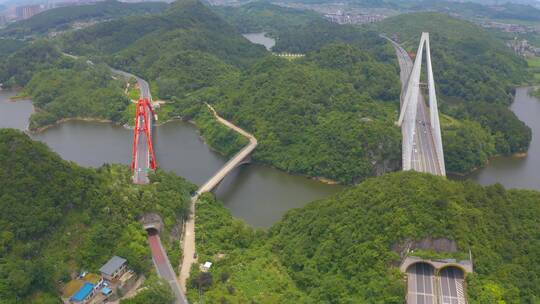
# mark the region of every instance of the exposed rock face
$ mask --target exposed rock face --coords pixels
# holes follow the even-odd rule
[[[417,249],[430,250],[437,252],[457,252],[458,248],[457,243],[453,240],[448,239],[444,238],[435,238],[427,237],[423,239],[418,241],[408,240],[402,243],[395,244],[392,246],[392,250],[400,254],[402,258],[406,255],[408,251]]]

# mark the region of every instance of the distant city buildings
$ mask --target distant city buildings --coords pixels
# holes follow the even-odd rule
[[[325,18],[332,22],[340,24],[366,24],[371,23],[378,22],[386,18],[387,16],[376,14],[351,13],[344,13],[341,11],[334,13],[330,13],[324,14]]]
[[[84,5],[93,4],[101,0],[62,0],[57,2],[55,1],[48,1],[44,4],[27,5],[15,6],[8,7],[4,12],[0,12],[0,27],[4,26],[8,23],[27,19],[35,15],[47,10],[55,8],[62,7]]]
[[[46,7],[46,9],[50,9],[54,8],[71,6],[84,5],[94,4],[100,1],[95,0],[73,0],[71,1],[67,0],[64,0],[60,1],[48,1]]]
[[[504,32],[513,33],[540,33],[540,26],[525,25],[500,22],[482,19],[472,19],[472,21],[480,26],[485,28],[496,29]],[[457,17],[460,18],[467,19],[460,16]]]
[[[525,57],[540,56],[540,48],[538,47],[533,46],[528,43],[528,41],[523,39],[521,40],[516,38],[515,37],[514,40],[507,42],[507,46],[508,46],[515,52],[520,55]]]
[[[40,5],[26,5],[24,6],[19,6],[15,8],[15,16],[16,20],[22,20],[27,19],[43,11],[44,11],[44,6]]]

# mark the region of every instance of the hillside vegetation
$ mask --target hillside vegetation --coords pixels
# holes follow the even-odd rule
[[[253,133],[258,140],[259,145],[253,156],[255,160],[274,166],[285,171],[329,178],[344,183],[353,183],[366,177],[394,170],[399,167],[400,153],[400,138],[399,129],[394,127],[399,95],[399,87],[396,68],[391,64],[376,59],[378,55],[391,57],[392,49],[375,33],[364,33],[363,41],[374,41],[370,51],[342,43],[330,44],[318,51],[310,53],[302,60],[289,61],[275,57],[264,58],[238,75],[232,75],[225,81],[211,88],[199,91],[184,98],[175,98],[174,106],[178,115],[189,118],[197,113],[204,102],[214,104],[220,114]]]
[[[372,175],[396,169],[399,165],[399,131],[393,125],[399,93],[399,85],[393,52],[390,46],[375,33],[344,28],[344,33],[333,40],[325,41],[303,60],[292,62],[270,56],[263,47],[251,44],[226,23],[197,1],[177,1],[162,15],[133,20],[129,18],[102,24],[63,37],[62,44],[70,52],[88,55],[147,78],[155,89],[155,96],[173,101],[171,115],[195,120],[210,143],[216,143],[219,150],[233,153],[239,140],[214,130],[217,125],[209,123],[205,102],[215,105],[219,113],[255,134],[260,144],[254,156],[257,160],[287,171],[314,176],[322,176],[346,183],[351,183]],[[323,23],[337,33],[342,33],[329,23]],[[233,144],[226,143],[225,138],[230,138]],[[351,42],[351,47],[342,42]]]
[[[443,143],[446,154],[446,166],[450,172],[466,173],[485,164],[489,158],[497,154],[508,154],[527,150],[531,135],[529,129],[516,118],[506,107],[512,97],[513,85],[526,78],[526,72],[522,60],[510,53],[502,43],[485,32],[477,26],[438,14],[411,14],[392,18],[376,30],[384,31],[388,28],[397,33],[408,48],[414,49],[423,29],[431,31],[433,52],[439,94],[443,91],[451,97],[442,98],[442,111],[453,116],[443,120]],[[374,35],[364,35],[365,31],[352,26],[334,24],[305,12],[262,3],[255,3],[247,5],[217,10],[230,22],[240,29],[268,31],[277,40],[273,50],[279,52],[307,53],[319,51],[329,44],[346,43],[372,55],[376,60],[397,65],[394,53],[386,50],[387,46]],[[478,45],[483,49],[493,46],[486,54],[477,55],[474,48],[462,50],[457,42]],[[382,80],[374,77],[365,79],[373,86]],[[335,58],[342,58],[343,53],[334,53]],[[507,74],[495,70],[500,66]],[[504,60],[493,59],[494,54]],[[482,56],[480,62],[475,56]],[[460,56],[470,59],[462,60]],[[490,85],[485,84],[489,79]],[[442,22],[443,26],[438,26]]]
[[[176,1],[161,15],[129,18],[103,23],[84,30],[75,32],[63,38],[62,45],[70,53],[100,57],[113,66],[124,69],[151,80],[155,83],[158,95],[168,96],[180,96],[193,90],[212,85],[224,75],[239,67],[244,67],[266,54],[264,47],[252,44],[236,32],[234,28],[219,18],[201,3],[195,0]]]
[[[345,183],[353,183],[368,176],[396,169],[399,165],[400,153],[400,134],[393,124],[399,92],[398,80],[393,66],[377,60],[373,54],[345,44],[333,44],[307,55],[304,60],[293,62],[277,58],[267,58],[242,74],[235,84],[219,87],[219,93],[201,95],[201,100],[215,103],[220,113],[248,130],[252,131],[259,141],[259,146],[254,155],[255,159],[286,171],[330,178]],[[385,51],[384,42],[378,41],[380,49]],[[367,39],[372,33],[366,33]]]
[[[45,34],[56,31],[63,31],[71,29],[74,22],[87,22],[91,21],[95,22],[100,21],[118,18],[126,16],[153,14],[163,11],[167,6],[167,4],[160,2],[128,3],[121,2],[114,0],[106,0],[95,4],[54,8],[33,16],[30,18],[9,24],[5,29],[0,30],[0,36],[19,38]]]
[[[151,267],[150,252],[146,243],[145,232],[138,220],[145,212],[158,212],[163,218],[167,228],[162,238],[167,245],[169,241],[168,233],[179,219],[187,215],[190,192],[194,191],[194,186],[183,179],[160,171],[151,177],[153,184],[143,187],[132,185],[129,167],[114,165],[106,165],[98,169],[87,169],[62,160],[42,143],[33,141],[21,132],[9,129],[0,129],[0,207],[3,211],[0,215],[0,283],[0,297],[3,303],[58,303],[57,282],[67,283],[72,275],[83,270],[96,272],[113,254],[127,258],[129,264],[136,272],[149,274]]]
[[[441,105],[441,111],[456,118],[476,121],[491,135],[495,143],[495,153],[505,155],[527,151],[531,138],[531,130],[508,109],[508,105],[512,102],[515,86],[530,80],[526,62],[512,53],[501,41],[474,24],[437,13],[417,13],[413,14],[405,14],[386,19],[377,26],[379,31],[392,35],[396,34],[400,42],[410,50],[415,51],[422,32],[429,32],[434,73]],[[490,151],[483,149],[482,154]],[[466,167],[471,168],[472,163]]]
[[[511,20],[533,22],[540,21],[540,9],[527,5],[515,3],[502,3],[499,5],[485,5],[481,3],[469,2],[439,1],[441,0],[426,0],[410,7],[414,10],[424,11],[429,10],[435,10],[438,12],[449,14],[456,14],[468,18],[480,18],[493,19],[505,21]]]
[[[304,25],[316,20],[320,20],[321,16],[314,12],[283,7],[266,2],[260,1],[255,1],[238,7],[234,6],[213,6],[212,10],[237,29],[241,33],[248,33],[265,32],[279,40],[282,32],[288,29]]]
[[[11,54],[20,49],[26,45],[26,43],[22,41],[14,39],[8,39],[0,38],[0,58]]]
[[[123,114],[130,102],[123,92],[124,81],[112,79],[112,75],[108,66],[89,64],[83,59],[75,59],[62,55],[49,41],[38,41],[23,48],[9,56],[0,60],[0,82],[9,87],[24,87],[24,91],[19,94],[32,97],[33,104],[38,111],[30,117],[30,129],[33,130],[53,124],[65,118],[85,118],[104,119],[119,123],[125,123],[126,118]]]
[[[371,179],[338,194],[289,212],[267,232],[254,231],[238,220],[231,219],[229,212],[210,196],[203,197],[198,206],[197,221],[197,249],[201,260],[214,262],[209,276],[193,271],[189,297],[194,303],[198,298],[198,286],[203,290],[205,301],[235,303],[404,303],[406,288],[398,269],[399,253],[390,249],[409,240],[421,240],[425,238],[446,238],[457,242],[458,253],[439,253],[443,256],[456,255],[467,256],[470,248],[474,261],[475,273],[467,277],[467,287],[470,303],[534,303],[539,301],[540,285],[538,260],[540,256],[540,234],[538,219],[540,215],[540,192],[524,190],[506,190],[500,185],[485,187],[469,182],[457,182],[425,174],[410,172],[399,172]]]

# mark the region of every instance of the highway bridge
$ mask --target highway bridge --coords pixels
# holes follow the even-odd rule
[[[157,118],[154,112],[152,104],[152,99],[148,83],[144,80],[132,74],[119,70],[111,69],[114,73],[122,76],[126,78],[136,78],[140,89],[140,98],[138,102],[135,117],[135,122],[132,157],[133,182],[137,184],[149,184],[148,172],[156,168],[156,161],[152,143],[152,127],[153,121]],[[147,223],[145,227],[148,233],[147,241],[151,250],[152,260],[158,275],[168,283],[175,297],[175,304],[187,304],[188,302],[179,284],[175,273],[159,236],[160,230],[156,224],[151,223]]]
[[[218,171],[205,183],[199,188],[191,199],[190,216],[187,221],[184,228],[183,247],[183,259],[181,264],[180,277],[180,283],[185,293],[186,289],[186,285],[192,265],[197,262],[196,254],[195,239],[195,219],[196,203],[201,194],[211,191],[232,171],[246,161],[246,160],[257,146],[257,140],[253,135],[247,132],[221,117],[216,112],[213,107],[207,104],[207,106],[213,114],[217,121],[249,139],[249,143],[235,155]]]
[[[185,224],[182,244],[183,256],[179,277],[177,278],[161,242],[158,229],[148,228],[148,242],[151,249],[153,261],[158,274],[169,283],[176,297],[175,304],[188,304],[185,296],[187,280],[192,266],[197,260],[195,256],[195,204],[202,193],[211,191],[232,171],[246,161],[257,145],[257,141],[254,136],[219,116],[211,105],[206,104],[218,122],[248,138],[249,143],[234,156],[217,172],[205,183],[199,188],[191,199],[190,214]],[[133,182],[137,184],[149,184],[148,172],[157,167],[152,142],[152,121],[157,118],[153,110],[152,101],[148,83],[144,80],[136,76],[126,72],[112,69],[113,72],[126,78],[136,78],[140,88],[140,99],[137,103],[136,122],[134,132],[132,166],[133,172]]]
[[[442,176],[446,175],[437,101],[431,61],[429,33],[423,32],[414,63],[401,45],[389,39],[395,48],[400,68],[400,76],[402,84],[401,107],[399,119],[397,123],[402,129],[402,164],[403,170],[413,170]],[[426,104],[420,88],[420,79],[424,48],[426,54],[429,108]]]
[[[156,168],[156,162],[152,145],[152,131],[153,119],[157,120],[157,116],[153,112],[152,99],[148,82],[141,78],[127,72],[110,68],[113,74],[119,75],[127,79],[132,78],[136,79],[140,89],[140,98],[137,103],[136,118],[135,116],[136,124],[134,131],[132,170],[134,171],[133,182],[137,184],[149,184],[148,174],[149,170]],[[175,273],[165,250],[161,242],[159,235],[160,229],[156,223],[149,222],[143,225],[148,233],[147,239],[151,252],[153,261],[157,274],[169,284],[175,297],[175,304],[189,304],[179,284]],[[62,53],[66,56],[77,59],[78,57],[66,53]],[[87,64],[93,64],[89,59]]]

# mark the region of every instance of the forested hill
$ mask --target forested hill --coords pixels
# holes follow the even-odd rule
[[[268,2],[256,1],[240,6],[213,6],[212,9],[226,21],[234,26],[242,33],[265,32],[279,39],[280,34],[287,29],[293,27],[302,26],[311,22],[323,19],[320,15],[314,12],[310,11],[281,7]]]
[[[422,31],[429,32],[435,81],[438,90],[441,111],[456,118],[476,121],[492,136],[497,154],[508,154],[526,151],[531,139],[531,130],[515,116],[508,108],[513,99],[514,87],[528,80],[527,63],[516,55],[499,40],[478,26],[466,21],[435,13],[414,13],[401,15],[387,19],[377,25],[378,30],[390,36],[395,35],[408,50],[416,51]],[[469,159],[471,155],[463,153],[454,155],[456,159]],[[450,168],[451,171],[460,171],[456,168]]]
[[[198,207],[197,251],[201,260],[213,262],[210,284],[203,283],[204,297],[207,302],[249,303],[404,303],[406,289],[402,274],[398,270],[401,251],[397,249],[407,241],[434,238],[445,238],[457,242],[458,252],[436,252],[416,249],[414,255],[468,259],[469,248],[472,253],[475,273],[467,277],[467,291],[470,303],[537,303],[540,299],[540,263],[540,192],[524,190],[506,190],[500,185],[484,187],[474,183],[450,181],[444,178],[412,172],[400,172],[373,178],[331,197],[311,203],[302,208],[290,211],[266,233],[256,232],[239,221],[232,219],[225,208],[209,196],[204,196]],[[197,287],[188,292],[192,302],[198,301]],[[198,273],[192,273],[194,287],[197,283]]]
[[[236,72],[238,68],[247,66],[267,54],[263,46],[252,44],[238,33],[232,26],[225,22],[197,0],[184,0],[175,2],[161,15],[127,18],[104,23],[79,31],[74,32],[62,38],[62,45],[67,52],[101,58],[113,66],[124,69],[144,77],[152,82],[152,90],[162,98],[169,98],[182,95],[201,88],[213,85],[227,74]]]
[[[31,115],[29,128],[33,130],[53,124],[60,120],[67,118],[82,118],[103,119],[118,123],[124,123],[133,117],[125,115],[130,101],[124,93],[125,81],[118,79],[113,79],[109,67],[101,64],[88,64],[85,59],[76,59],[62,55],[58,49],[50,41],[40,40],[26,46],[8,56],[0,57],[0,82],[5,87],[24,87],[23,95],[32,97],[33,105],[39,110]]]
[[[99,169],[87,169],[63,160],[42,143],[33,141],[26,135],[16,130],[0,129],[0,227],[0,302],[4,304],[37,303],[59,303],[58,289],[74,275],[83,270],[95,272],[114,254],[127,258],[130,266],[137,272],[149,275],[151,268],[150,252],[146,243],[145,232],[138,220],[145,212],[158,212],[164,217],[168,232],[179,218],[187,215],[190,192],[194,190],[193,185],[178,177],[159,172],[151,179],[157,183],[143,188],[131,184],[131,172],[127,166],[106,165]],[[163,238],[167,243],[169,238]]]
[[[49,32],[67,30],[72,28],[74,22],[102,21],[126,16],[152,14],[163,11],[168,5],[162,2],[128,3],[119,2],[115,0],[107,0],[88,5],[62,7],[49,10],[33,16],[31,18],[10,24],[6,29],[0,30],[0,36],[22,38],[31,35],[36,35],[45,34]]]

